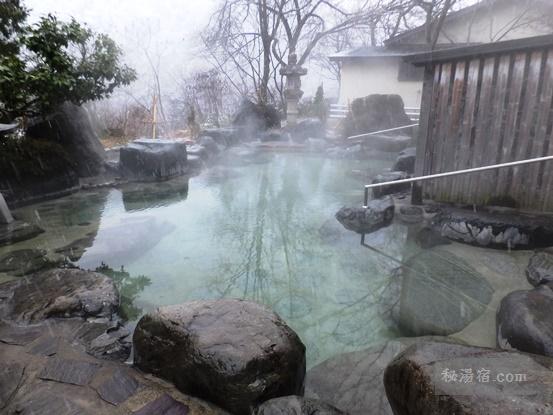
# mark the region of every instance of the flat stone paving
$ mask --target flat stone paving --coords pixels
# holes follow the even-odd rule
[[[141,415],[226,415],[226,412],[207,402],[180,393],[173,385],[149,375],[145,375],[131,366],[121,362],[98,359],[87,354],[84,346],[74,338],[82,325],[89,324],[79,319],[47,320],[40,325],[18,326],[0,322],[0,413],[13,414],[72,415],[136,414]]]

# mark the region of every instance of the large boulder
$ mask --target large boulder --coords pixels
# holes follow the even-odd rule
[[[261,132],[273,128],[280,128],[281,124],[281,118],[280,114],[276,108],[270,105],[258,104],[252,102],[248,100],[244,100],[234,116],[233,122],[233,126],[240,128],[244,136],[248,137],[252,137]]]
[[[532,290],[515,291],[503,298],[497,313],[497,346],[505,349],[515,349],[525,352],[538,354],[553,357],[553,283],[538,286]]]
[[[156,139],[138,139],[120,149],[120,166],[125,175],[137,178],[154,180],[157,179],[164,179],[180,175],[186,173],[187,169],[187,149],[185,143],[172,140]]]
[[[0,285],[0,317],[19,322],[36,322],[51,317],[105,317],[110,318],[117,310],[119,306],[119,294],[112,280],[102,274],[76,269],[52,269],[15,280]]]
[[[89,113],[86,108],[67,102],[60,107],[54,114],[46,119],[32,124],[27,128],[27,135],[37,139],[43,139],[61,144],[61,145],[73,163],[73,168],[78,172],[79,176],[86,177],[98,174],[102,171],[105,160],[105,151],[100,141],[92,121]]]
[[[217,145],[219,150],[228,147],[236,145],[240,142],[241,134],[238,128],[209,128],[201,131],[200,135],[199,144],[206,146],[206,140],[202,137],[210,137],[213,142]]]
[[[384,383],[388,399],[395,415],[434,415],[453,414],[490,415],[551,413],[553,406],[553,395],[550,390],[553,379],[553,359],[517,352],[511,352],[432,341],[413,345],[394,359],[385,370]]]
[[[355,99],[351,104],[351,110],[344,122],[344,133],[345,137],[362,134],[413,124],[405,112],[403,100],[400,95],[384,95],[374,94],[366,97]]]
[[[534,286],[546,283],[553,283],[553,254],[548,251],[543,251],[541,252],[537,252],[530,257],[528,265],[526,269],[526,275],[529,282]]]
[[[316,118],[308,118],[299,121],[296,123],[291,125],[287,125],[284,130],[290,134],[291,138],[295,141],[300,142],[304,142],[310,138],[324,138],[326,135],[326,128],[324,123],[320,119]]]
[[[383,227],[387,226],[392,222],[394,215],[394,207],[393,200],[389,197],[382,199],[376,199],[369,201],[367,207],[342,207],[335,215],[336,219],[347,229],[361,234],[365,234],[373,232]]]
[[[387,365],[401,352],[413,344],[430,340],[453,341],[442,337],[417,337],[413,338],[398,338],[376,345],[364,350],[337,355],[315,366],[307,372],[305,396],[314,399],[322,399],[351,415],[365,415],[369,414],[392,415],[392,410],[386,398],[383,381],[384,371]]]
[[[302,395],[305,372],[305,348],[298,336],[274,313],[260,305],[247,301],[224,299],[223,300],[195,301],[178,305],[158,308],[155,312],[146,315],[139,321],[133,337],[135,365],[142,370],[171,381],[182,391],[211,401],[237,415],[249,415],[252,408],[271,398],[290,395]]]
[[[413,174],[414,172],[416,156],[416,147],[409,147],[400,152],[394,164],[393,169],[395,171],[403,171],[409,174]]]
[[[517,213],[493,212],[483,210],[476,212],[466,209],[445,209],[433,219],[433,225],[447,238],[472,245],[503,249],[527,249],[550,246],[553,240],[553,222],[550,217]]]
[[[258,407],[253,413],[253,415],[345,415],[345,413],[330,405],[318,400],[308,399],[298,396],[289,396],[285,397],[275,398],[267,401]]]
[[[411,187],[411,183],[401,183],[399,184],[391,184],[383,186],[372,188],[373,198],[380,198],[384,196],[409,191]],[[408,174],[402,171],[392,171],[390,172],[384,172],[378,175],[372,180],[372,184],[376,184],[395,181],[403,180],[409,178]]]
[[[447,335],[455,333],[461,330],[483,313],[491,300],[494,290],[487,280],[467,262],[462,258],[444,249],[434,249],[423,251],[406,260],[403,266],[397,269],[394,277],[401,288],[398,299],[393,303],[399,308],[391,312],[392,316],[397,316],[397,325],[402,333],[412,336],[437,335]]]

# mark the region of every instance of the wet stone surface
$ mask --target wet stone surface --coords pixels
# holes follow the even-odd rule
[[[8,245],[27,240],[31,239],[35,237],[44,232],[44,230],[37,226],[33,224],[29,224],[21,221],[15,221],[9,224],[0,224],[0,246]]]
[[[85,361],[71,360],[67,359],[51,358],[39,376],[42,379],[55,381],[63,383],[67,383],[81,386],[88,385],[100,367],[100,364],[90,363]]]
[[[172,382],[183,392],[193,394],[215,403],[237,415],[249,415],[251,408],[270,398],[302,393],[305,373],[305,347],[297,335],[277,315],[261,305],[247,301],[223,299],[187,302],[181,305],[161,307],[141,318],[135,330],[133,338],[135,365],[142,370]]]
[[[497,313],[497,346],[504,349],[514,349],[529,353],[533,353],[553,357],[553,283],[549,283],[528,291],[515,291],[503,298]]]
[[[46,256],[46,251],[39,249],[23,249],[10,252],[0,257],[0,272],[4,272],[10,275],[19,276],[35,272],[47,267],[52,267],[55,265],[50,262]]]
[[[253,413],[253,415],[345,415],[346,413],[322,401],[306,398],[299,396],[289,396],[287,397],[275,398],[268,401],[259,406]]]
[[[551,383],[553,379],[553,359],[535,355],[431,341],[413,345],[396,357],[386,368],[384,378],[386,393],[395,415],[485,414],[490,415],[521,414],[550,414],[553,408],[553,396],[551,392]],[[453,373],[459,374],[468,369],[474,374],[471,382],[454,381]],[[478,376],[483,367],[486,371],[486,377]],[[505,380],[507,374],[512,374],[513,378],[511,382]],[[519,376],[518,381],[514,380],[516,374],[525,376],[524,380]],[[450,377],[445,377],[443,373],[449,373]]]
[[[553,283],[553,253],[549,251],[535,253],[530,259],[526,270],[527,280],[534,286],[546,283]]]

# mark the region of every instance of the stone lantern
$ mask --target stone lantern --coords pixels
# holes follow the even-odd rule
[[[287,103],[287,123],[290,125],[296,124],[298,117],[298,103],[303,94],[301,87],[301,76],[305,76],[308,70],[297,64],[297,57],[295,53],[290,53],[288,60],[288,64],[286,65],[280,70],[280,74],[286,77],[286,87],[284,93]]]

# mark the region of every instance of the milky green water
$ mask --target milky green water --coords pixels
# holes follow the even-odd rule
[[[270,306],[299,334],[306,346],[310,366],[338,353],[364,348],[376,342],[395,336],[380,319],[377,307],[378,297],[397,264],[361,246],[359,235],[344,230],[333,216],[342,205],[361,205],[365,179],[351,175],[352,170],[363,169],[376,173],[389,166],[389,162],[333,160],[315,156],[276,153],[244,161],[229,159],[221,165],[204,170],[200,175],[190,179],[180,178],[163,183],[126,185],[121,188],[83,192],[64,198],[27,207],[15,212],[19,217],[41,225],[47,232],[30,242],[16,245],[0,251],[32,247],[47,249],[51,256],[61,255],[55,250],[73,243],[74,262],[83,268],[94,269],[103,263],[117,271],[122,265],[128,274],[119,274],[119,283],[126,300],[123,304],[131,320],[136,321],[141,314],[158,306],[198,299],[229,297],[250,299]],[[407,228],[396,224],[368,236],[369,242],[394,257],[402,259]]]

